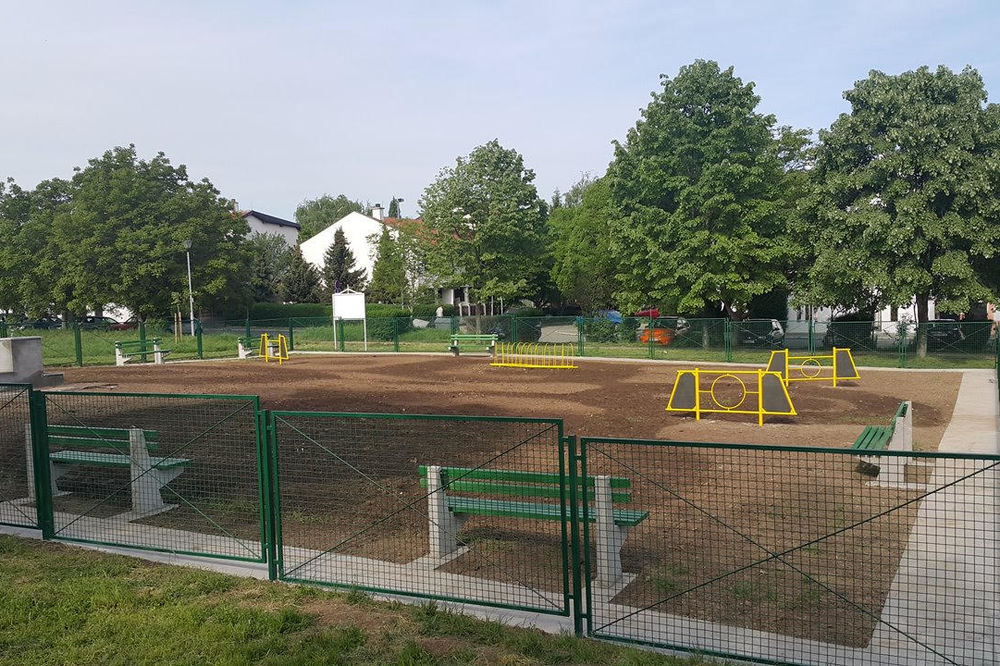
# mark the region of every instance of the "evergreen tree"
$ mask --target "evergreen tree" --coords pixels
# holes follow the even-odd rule
[[[374,301],[380,302],[401,303],[405,300],[408,284],[406,270],[406,259],[401,247],[392,236],[387,226],[383,225],[382,231],[378,238],[372,278],[368,291],[369,297]]]
[[[296,247],[289,266],[282,282],[280,291],[283,299],[288,302],[318,302],[320,295],[320,280],[318,271],[304,259],[300,247]]]
[[[335,234],[334,241],[328,249],[324,257],[324,267],[322,271],[322,277],[326,293],[329,294],[349,288],[358,291],[364,290],[365,284],[365,269],[355,269],[356,258],[348,246],[345,235],[342,229],[338,229]]]
[[[401,201],[398,197],[393,196],[390,203],[388,210],[387,217],[392,218],[399,218],[400,216],[399,202]]]

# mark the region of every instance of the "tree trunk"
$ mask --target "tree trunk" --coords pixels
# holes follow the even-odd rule
[[[916,343],[916,353],[918,358],[925,358],[927,355],[927,335],[928,309],[929,295],[925,293],[916,295],[917,322]]]

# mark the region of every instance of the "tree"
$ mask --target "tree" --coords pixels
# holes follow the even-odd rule
[[[364,290],[366,274],[365,269],[355,269],[356,258],[347,243],[345,235],[342,229],[336,229],[334,240],[324,255],[324,265],[321,274],[326,293],[331,294],[348,288],[358,291]]]
[[[543,263],[546,206],[539,198],[534,184],[534,172],[524,166],[522,156],[514,150],[503,148],[496,139],[475,149],[466,157],[458,158],[455,166],[443,169],[435,182],[427,187],[420,201],[425,232],[422,236],[428,271],[435,277],[439,286],[470,285],[475,291],[475,297],[483,301],[493,297],[510,300],[534,294],[545,277],[546,269]]]
[[[915,297],[918,322],[927,321],[929,300],[935,299],[939,311],[957,313],[968,311],[974,302],[995,299],[998,294],[998,274],[994,261],[1000,237],[1000,107],[988,103],[982,77],[970,67],[957,74],[945,67],[922,68],[895,76],[873,71],[844,95],[852,107],[820,135],[819,155],[815,171],[816,189],[809,203],[813,216],[816,262],[810,273],[814,302],[874,307],[908,305]]]
[[[290,264],[280,288],[281,296],[284,301],[293,303],[304,302],[319,302],[321,297],[321,286],[319,273],[316,268],[306,261],[302,254],[301,249],[298,245],[292,253]]]
[[[402,200],[394,196],[393,196],[390,202],[387,215],[388,218],[400,218],[400,211],[399,204]]]
[[[409,285],[406,270],[406,259],[402,247],[393,237],[388,227],[383,225],[382,230],[377,239],[371,282],[368,288],[368,295],[375,302],[403,303],[407,297]]]
[[[296,208],[295,219],[301,226],[299,242],[303,242],[339,220],[351,212],[364,212],[366,204],[349,199],[343,193],[335,197],[325,194],[318,198],[304,201]]]
[[[607,181],[602,179],[589,183],[583,190],[578,204],[554,209],[549,219],[550,251],[553,259],[552,278],[560,293],[566,298],[577,303],[588,311],[611,305],[617,288],[616,272],[617,266],[612,249],[615,214]]]
[[[287,245],[284,239],[278,234],[262,234],[258,233],[251,236],[248,242],[248,251],[250,258],[250,285],[253,302],[272,302],[278,300],[281,294],[281,285],[292,263],[295,251]]]
[[[615,142],[615,156],[607,174],[612,202],[619,214],[613,246],[619,266],[619,300],[629,309],[656,302],[685,315],[725,311],[732,317],[744,317],[751,299],[784,284],[793,249],[785,234],[781,195],[783,172],[773,131],[776,119],[756,112],[759,99],[752,87],[734,75],[732,68],[721,70],[716,62],[698,60],[680,70],[674,80],[662,75],[662,86],[622,144]]]

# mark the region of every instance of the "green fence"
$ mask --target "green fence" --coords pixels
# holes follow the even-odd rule
[[[605,480],[628,479],[629,502],[589,501],[581,505],[587,591],[587,631],[592,636],[770,663],[795,664],[986,664],[1000,659],[993,613],[1000,609],[1000,554],[997,550],[1000,456],[888,451],[861,462],[852,450],[582,438],[581,443],[582,476]],[[897,482],[882,481],[885,468],[905,469]],[[620,521],[617,512],[627,509],[642,520]]]
[[[31,387],[27,385],[0,385],[0,524],[33,528],[38,526],[37,515],[30,490],[34,472],[34,449],[29,426],[31,419]]]
[[[36,422],[41,460],[50,460],[36,486],[51,491],[37,494],[50,503],[49,525],[42,528],[52,538],[258,562],[264,561],[266,546],[264,480],[265,453],[258,397],[252,396],[215,396],[64,392],[35,392],[41,419]]]
[[[534,419],[271,412],[278,574],[282,579],[565,615],[569,614],[568,495],[560,421]]]
[[[0,386],[0,523],[39,528],[45,538],[267,563],[271,578],[572,617],[576,632],[594,637],[781,664],[995,664],[1000,657],[995,620],[1000,605],[1000,456],[895,450],[882,452],[816,448],[565,437],[561,419],[262,411],[257,397],[34,391],[25,386]]]

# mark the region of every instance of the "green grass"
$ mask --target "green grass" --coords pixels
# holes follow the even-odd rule
[[[444,611],[434,604],[415,606],[373,601],[361,592],[337,593],[304,586],[291,586],[160,564],[63,545],[0,536],[0,665],[65,664],[429,664],[610,664],[622,666],[705,664],[706,660],[675,658],[604,643],[506,626]]]

